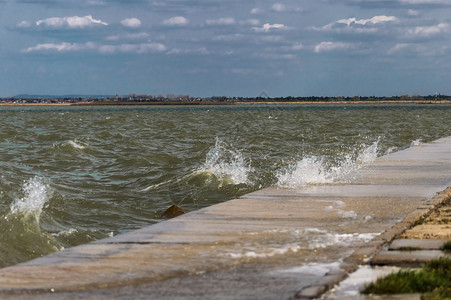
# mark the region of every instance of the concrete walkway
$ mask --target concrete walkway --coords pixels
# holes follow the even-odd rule
[[[343,181],[332,184],[311,186],[297,189],[268,188],[167,221],[122,235],[69,249],[19,265],[0,270],[0,299],[75,299],[79,298],[104,299],[266,299],[313,298],[319,296],[381,250],[383,246],[410,227],[414,222],[448,197],[451,191],[445,189],[451,185],[451,136],[385,156],[347,176]]]
[[[414,227],[408,229],[395,239],[389,246],[378,253],[372,258],[371,263],[377,265],[415,268],[434,259],[445,256],[451,257],[450,252],[443,252],[441,249],[444,244],[451,240],[451,198],[448,198],[444,203],[435,209],[431,210],[427,215],[417,221]]]

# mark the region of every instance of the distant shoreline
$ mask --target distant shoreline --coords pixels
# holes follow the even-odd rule
[[[58,103],[0,103],[0,106],[172,106],[199,106],[203,105],[210,106],[245,105],[262,105],[266,104],[271,105],[300,104],[304,104],[308,105],[315,104],[387,104],[451,104],[451,100],[439,100],[435,101],[429,100],[384,100],[364,101],[360,101],[355,101],[239,101],[233,102],[205,101],[161,102],[112,102],[108,101],[96,102],[88,102],[68,103],[64,102]]]

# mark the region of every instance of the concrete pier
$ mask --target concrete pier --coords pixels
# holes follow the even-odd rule
[[[62,251],[25,263],[0,270],[0,299],[72,299],[76,298],[115,299],[264,299],[315,298],[340,281],[361,264],[367,262],[385,245],[412,225],[414,221],[451,195],[447,187],[451,185],[451,136],[378,158],[375,162],[357,169],[339,182],[288,189],[271,187],[219,204],[135,231]]]

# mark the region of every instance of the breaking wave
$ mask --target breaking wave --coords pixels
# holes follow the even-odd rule
[[[2,233],[0,239],[0,266],[4,266],[16,263],[26,259],[31,259],[40,256],[44,254],[53,252],[61,249],[57,240],[41,228],[40,220],[44,210],[52,193],[50,187],[46,184],[39,177],[34,177],[25,182],[22,187],[23,197],[17,198],[11,203],[9,212],[0,220],[0,229]]]
[[[326,157],[312,156],[307,156],[303,158],[295,163],[280,171],[276,175],[278,180],[277,185],[282,187],[295,188],[313,184],[323,184],[335,182],[351,172],[356,170],[362,166],[371,163],[377,158],[378,152],[378,147],[380,139],[379,139],[371,145],[365,148],[355,155],[348,154],[341,157],[336,157],[332,162],[328,161]]]
[[[28,219],[32,218],[38,225],[40,218],[43,209],[47,202],[51,194],[49,186],[41,181],[38,177],[34,177],[24,183],[23,188],[24,196],[15,200],[10,207],[10,216],[19,216]]]
[[[220,187],[231,184],[237,185],[238,184],[249,184],[249,175],[253,170],[240,151],[235,150],[219,138],[217,136],[215,144],[209,151],[206,156],[205,162],[203,164],[195,173],[196,176],[204,176],[207,181],[216,180],[219,186]]]

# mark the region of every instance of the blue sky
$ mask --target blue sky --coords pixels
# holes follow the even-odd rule
[[[189,94],[193,96],[258,96],[263,90],[270,96],[372,96],[415,94],[451,94],[451,0],[307,0],[303,1],[173,0],[0,0],[0,97],[6,97],[24,93],[61,95],[68,94]]]

